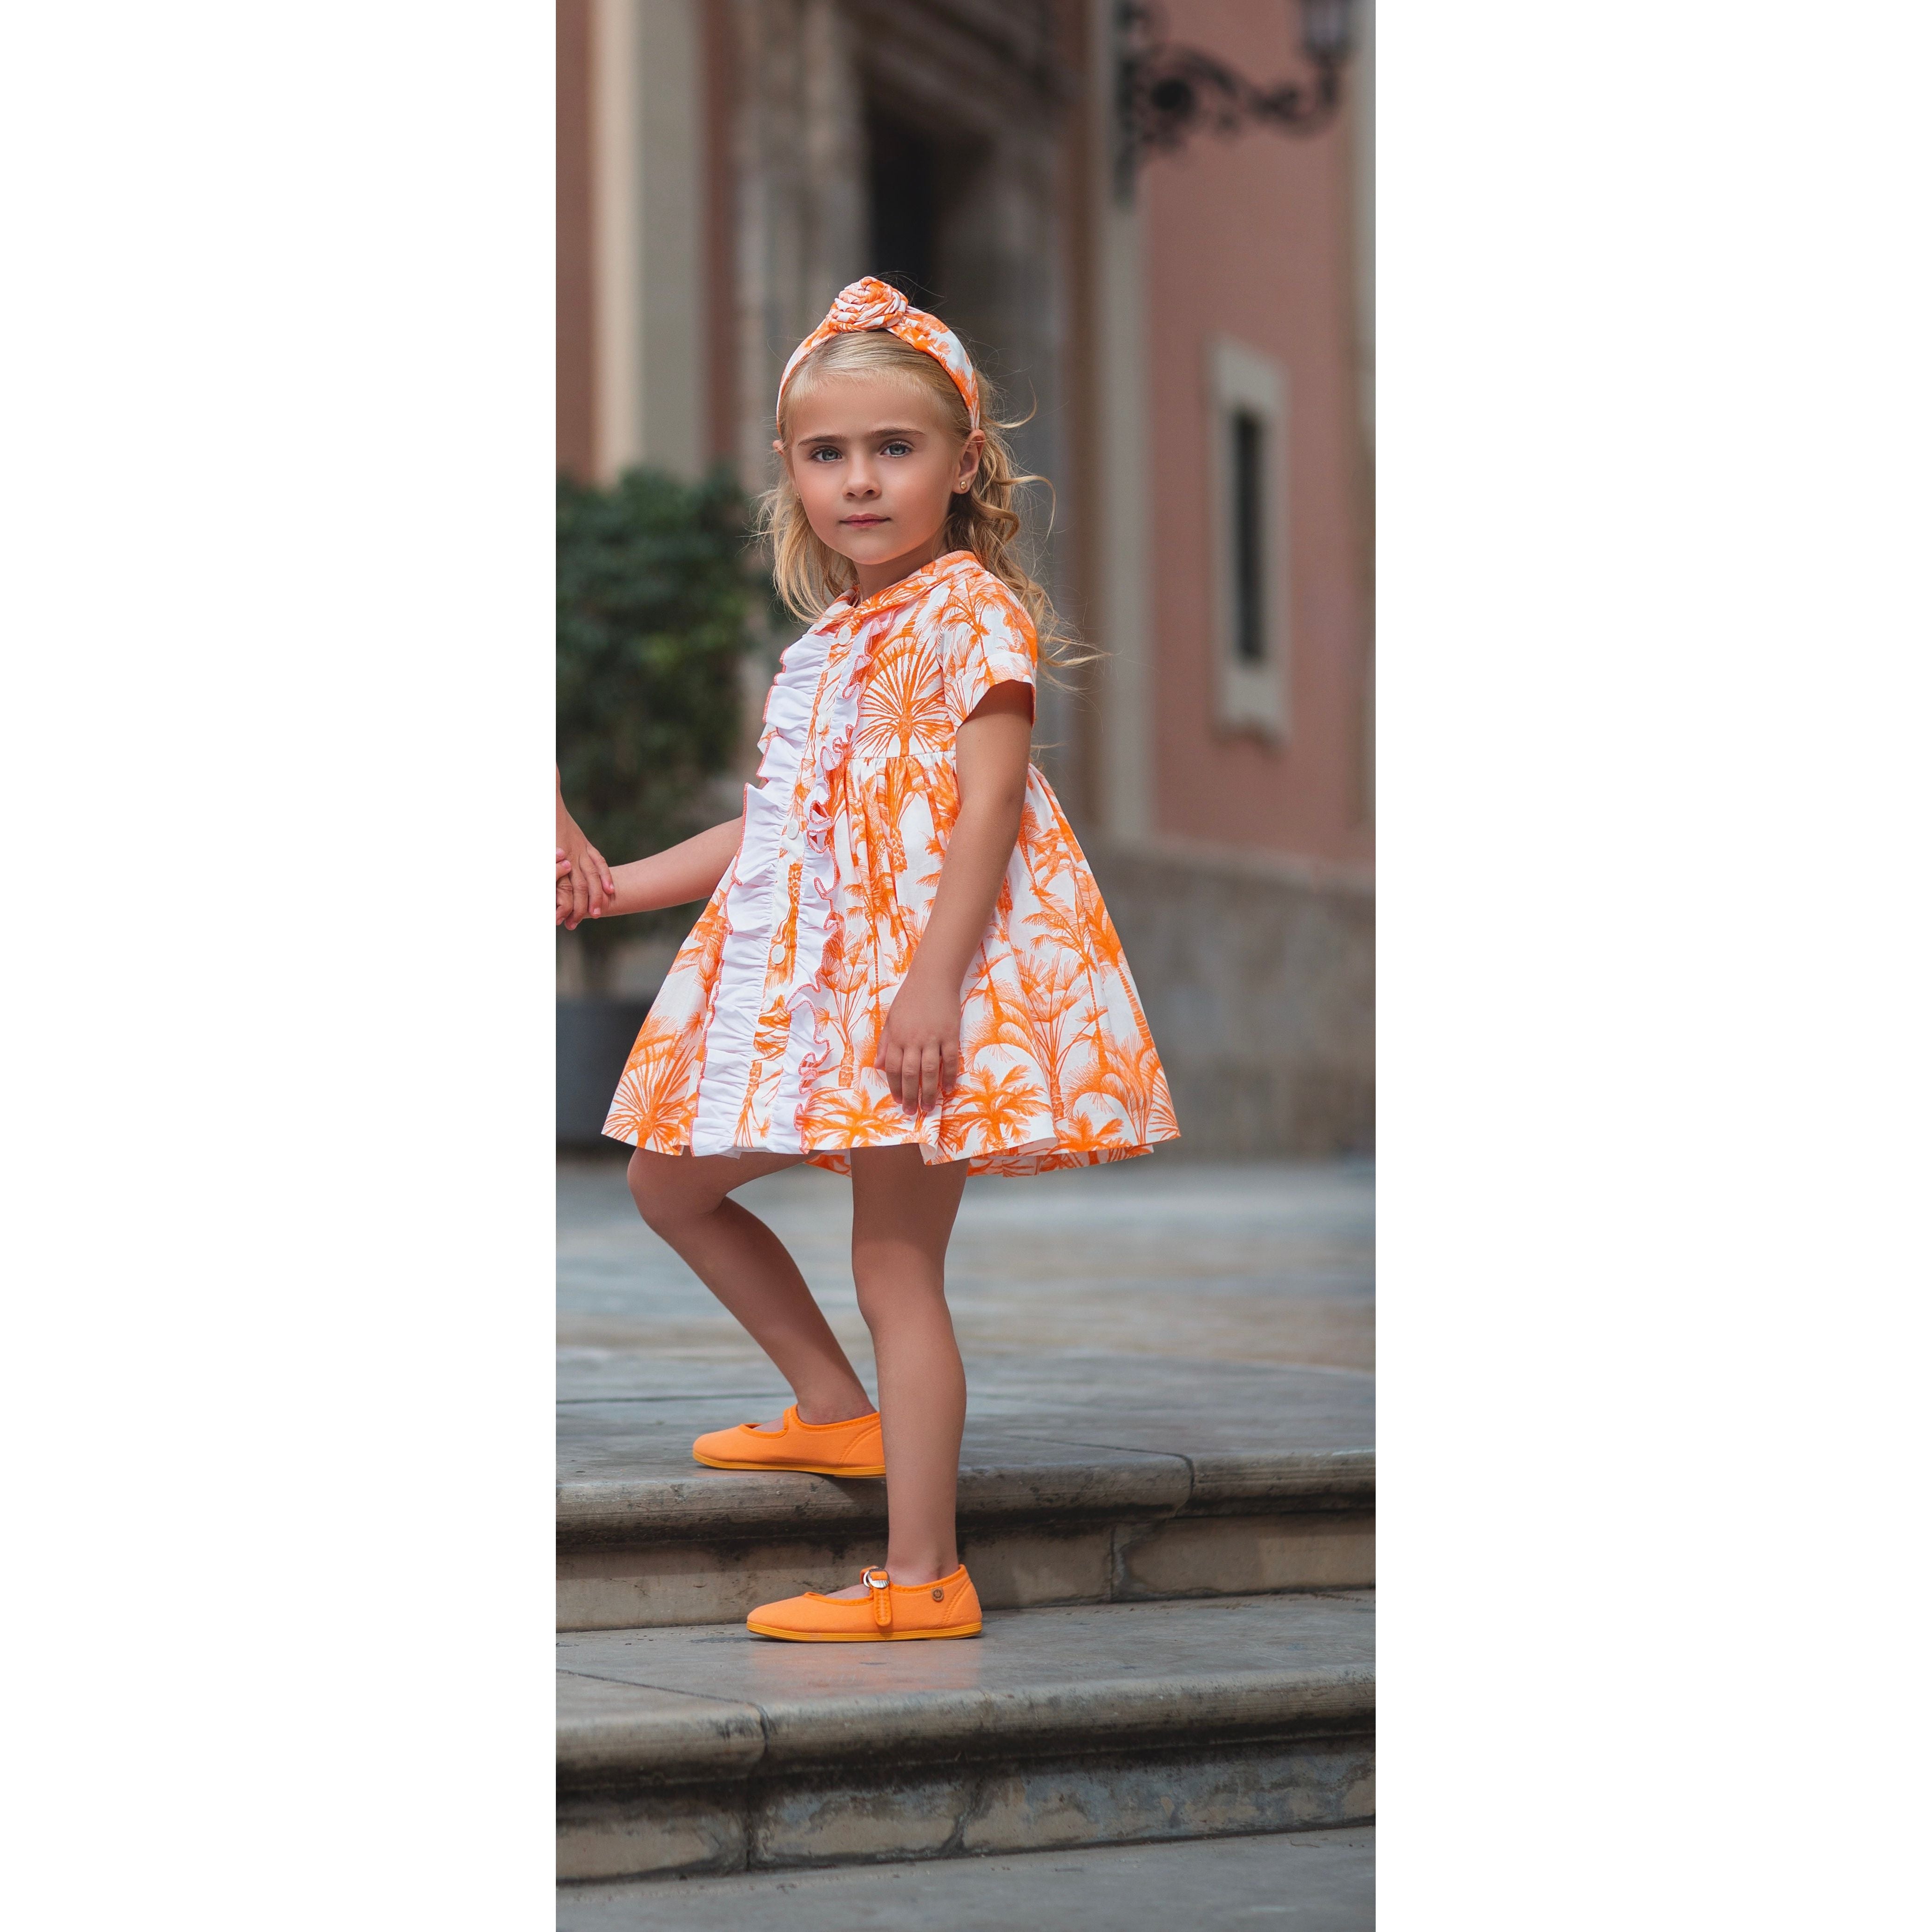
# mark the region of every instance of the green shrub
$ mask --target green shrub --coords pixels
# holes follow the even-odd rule
[[[739,742],[742,721],[740,663],[750,640],[747,621],[764,601],[747,556],[747,506],[734,482],[722,470],[696,485],[638,469],[607,490],[558,479],[556,673],[558,756],[566,802],[591,841],[614,866],[664,848],[722,816],[706,795],[706,782],[724,770]],[[585,922],[578,936],[596,945],[652,929],[664,921]]]

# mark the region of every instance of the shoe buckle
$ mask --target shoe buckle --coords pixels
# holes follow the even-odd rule
[[[862,1574],[862,1580],[871,1591],[877,1625],[882,1628],[890,1628],[892,1618],[889,1574],[882,1568],[867,1568]]]

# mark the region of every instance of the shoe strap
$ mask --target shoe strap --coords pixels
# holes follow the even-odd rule
[[[876,1622],[880,1628],[890,1628],[892,1619],[890,1578],[887,1572],[882,1568],[868,1568],[862,1574],[862,1580],[871,1591]]]

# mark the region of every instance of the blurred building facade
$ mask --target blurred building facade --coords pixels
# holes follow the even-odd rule
[[[1267,85],[1308,71],[1298,0],[1174,0],[1158,10],[1070,0],[558,0],[558,424],[559,468],[602,479],[641,462],[691,476],[723,461],[753,490],[770,481],[772,404],[783,360],[848,281],[875,273],[945,316],[1000,390],[1020,458],[1054,485],[1044,571],[1060,608],[1100,657],[1041,691],[1037,754],[1094,862],[1126,945],[1172,1080],[1186,1145],[1200,1153],[1322,1152],[1368,1146],[1372,1135],[1372,10],[1358,0],[1340,114],[1317,133],[1208,132],[1124,167],[1118,103],[1122,57],[1162,36]]]

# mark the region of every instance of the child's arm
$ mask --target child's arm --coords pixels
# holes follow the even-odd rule
[[[639,913],[708,898],[736,854],[742,833],[742,817],[710,829],[650,857],[615,868],[611,875],[615,890],[601,909],[603,916]],[[559,878],[556,922],[574,931],[584,914],[574,908],[568,878]]]
[[[1027,784],[1033,693],[1030,686],[1014,680],[995,685],[958,730],[956,756],[961,806],[950,836],[932,908],[910,968],[895,998],[881,1036],[877,1062],[903,1106],[915,1112],[933,1107],[958,1076],[962,982],[992,915],[1001,880],[1019,833]]]

